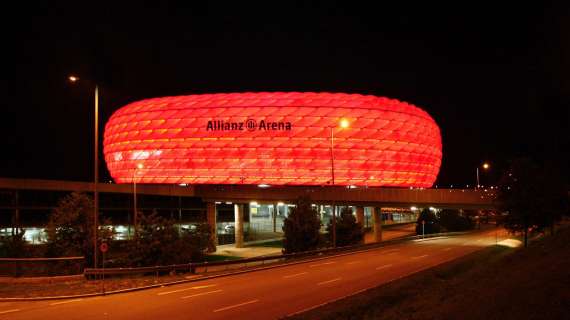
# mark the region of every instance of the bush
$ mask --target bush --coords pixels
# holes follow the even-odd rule
[[[81,193],[73,192],[60,200],[57,207],[52,211],[46,231],[48,235],[47,252],[47,257],[85,256],[87,265],[92,265],[93,259],[93,200],[88,196]]]
[[[416,234],[422,235],[422,229],[424,227],[425,234],[440,233],[440,225],[439,220],[436,215],[427,208],[424,208],[421,212],[418,218],[416,225]],[[425,225],[422,227],[422,221],[425,221]]]
[[[358,244],[363,242],[363,238],[364,234],[361,224],[356,222],[356,219],[352,213],[352,210],[348,208],[343,208],[340,217],[337,221],[336,226],[336,246],[345,246]],[[332,223],[329,223],[327,227],[328,237],[331,244],[332,242]]]
[[[164,218],[154,212],[149,215],[139,213],[140,224],[137,227],[137,233],[135,238],[126,243],[126,247],[128,251],[125,264],[134,267],[177,264],[188,263],[194,261],[201,261],[204,253],[208,248],[210,240],[210,227],[205,223],[196,225],[194,229],[184,229],[180,230],[174,226],[174,220]]]
[[[439,220],[441,227],[450,232],[457,231],[463,231],[473,229],[474,225],[473,221],[471,220],[469,216],[465,215],[461,215],[458,210],[454,210],[444,209],[439,214]]]
[[[290,212],[288,216],[285,220],[282,228],[284,232],[283,249],[283,253],[292,253],[313,250],[317,248],[321,242],[320,230],[321,224],[320,218],[318,212],[311,205],[310,199],[307,197],[302,197],[297,200],[296,205]]]
[[[27,256],[27,250],[26,250],[28,246],[24,237],[25,229],[18,228],[14,234],[2,239],[0,242],[0,257],[17,258],[21,258]]]

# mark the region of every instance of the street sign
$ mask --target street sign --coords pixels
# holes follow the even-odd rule
[[[102,243],[100,246],[100,251],[104,253],[108,251],[108,247],[107,243]]]

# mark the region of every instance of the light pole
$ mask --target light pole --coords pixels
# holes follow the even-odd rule
[[[137,170],[139,169],[143,169],[144,167],[142,163],[138,163],[134,170],[133,177],[133,199],[134,201],[133,206],[134,210],[133,215],[134,237],[136,238],[137,234],[137,201],[136,182],[136,178]]]
[[[332,186],[334,187],[335,183],[334,164],[334,132],[335,126],[330,126],[331,142],[330,152],[331,160],[331,168]],[[332,237],[333,247],[336,247],[336,209],[334,197],[334,193],[333,192],[332,211]],[[340,128],[348,128],[349,124],[348,120],[342,118],[339,123]]]
[[[93,252],[94,268],[97,268],[97,261],[98,239],[98,222],[99,200],[99,196],[97,188],[97,184],[99,179],[98,164],[98,120],[99,98],[99,94],[98,85],[95,85],[94,96],[94,181],[93,185],[94,203],[93,226]],[[75,83],[80,79],[77,77],[72,75],[68,77],[70,82]]]
[[[477,182],[476,189],[479,189],[480,185],[479,176],[479,166],[477,166],[476,171]],[[483,163],[482,168],[485,170],[489,169],[490,165],[487,163]]]

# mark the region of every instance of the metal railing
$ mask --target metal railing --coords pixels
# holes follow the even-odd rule
[[[464,232],[450,232],[442,233],[421,235],[395,239],[375,243],[354,245],[334,248],[328,248],[296,253],[263,256],[233,260],[210,262],[202,262],[161,266],[126,268],[85,268],[84,275],[88,278],[98,278],[101,276],[144,274],[154,274],[174,272],[185,272],[196,273],[200,268],[203,272],[214,271],[223,271],[228,269],[228,266],[241,264],[244,268],[260,262],[261,264],[297,260],[318,256],[331,255],[338,253],[349,251],[360,251],[389,245],[418,239],[458,235],[466,233]],[[219,266],[227,267],[220,269],[214,268]]]
[[[85,258],[81,256],[76,257],[41,258],[0,258],[0,276],[22,277],[23,276],[35,277],[48,276],[77,275],[82,273]]]

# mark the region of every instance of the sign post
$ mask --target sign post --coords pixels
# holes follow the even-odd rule
[[[422,240],[425,236],[425,220],[422,220]]]
[[[102,253],[102,293],[105,294],[105,282],[104,284],[105,278],[105,259],[106,253],[108,250],[108,245],[106,242],[102,242],[100,246],[100,250]]]

